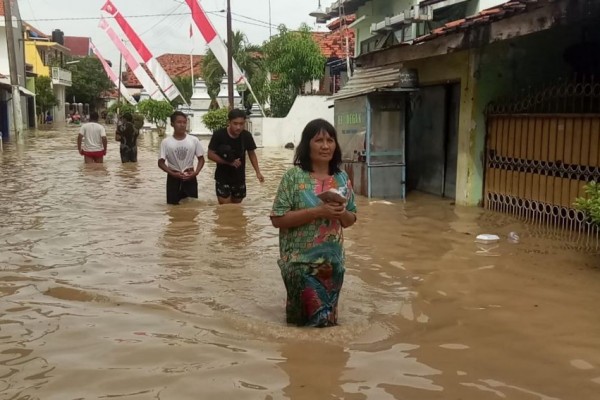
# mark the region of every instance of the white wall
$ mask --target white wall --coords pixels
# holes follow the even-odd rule
[[[7,46],[6,30],[4,28],[4,18],[5,17],[1,16],[2,20],[2,26],[0,26],[0,73],[6,76],[10,76],[9,62]]]
[[[327,96],[298,96],[287,117],[283,118],[264,118],[262,122],[262,145],[265,147],[282,147],[289,142],[293,142],[295,146],[299,143],[302,131],[308,122],[318,118],[322,118],[334,124],[334,107],[328,108],[333,105],[333,101],[327,100]]]
[[[479,0],[479,3],[476,11],[479,12],[483,10],[497,6],[508,2],[508,0]]]

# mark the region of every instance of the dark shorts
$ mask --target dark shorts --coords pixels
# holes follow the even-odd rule
[[[220,183],[221,182],[216,181],[216,196],[223,198],[244,199],[246,196],[246,187],[245,183],[240,184],[236,185]]]
[[[171,176],[172,175],[167,175],[166,191],[167,195],[167,204],[177,205],[181,200],[189,197],[194,198],[198,198],[198,185],[197,178],[195,178],[185,181],[176,178]]]
[[[131,147],[125,145],[121,145],[120,150],[121,159],[122,163],[133,162],[137,162],[137,146]]]

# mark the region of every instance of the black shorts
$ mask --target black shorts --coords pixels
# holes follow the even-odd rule
[[[167,203],[170,204],[177,205],[182,199],[190,197],[193,198],[198,198],[198,183],[196,177],[186,181],[167,175],[166,189],[167,199]]]
[[[125,145],[121,145],[120,150],[121,159],[122,163],[133,162],[137,162],[137,146],[131,147]]]
[[[236,184],[227,184],[216,181],[216,196],[223,198],[244,199],[246,196],[246,187],[245,183],[234,185]]]

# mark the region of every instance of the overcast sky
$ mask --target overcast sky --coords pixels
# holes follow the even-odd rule
[[[184,0],[112,0],[114,4],[141,37],[154,55],[158,56],[165,53],[180,53],[189,54],[193,47],[195,55],[205,53],[206,44],[195,27],[193,40],[189,38],[189,28],[191,20],[190,9]],[[50,34],[55,29],[61,29],[66,36],[86,36],[91,38],[105,58],[112,60],[114,65],[119,56],[118,52],[104,31],[98,28],[99,17],[106,14],[100,11],[106,0],[18,0],[19,8],[22,18],[46,34]],[[316,29],[325,29],[315,25],[315,20],[307,14],[317,8],[318,0],[231,0],[233,16],[233,29],[243,31],[251,43],[260,44],[269,37],[269,2],[271,6],[271,21],[274,26],[284,24],[291,28],[297,28],[302,22],[306,22]],[[220,13],[226,6],[226,0],[201,0],[200,3],[207,12],[211,20],[224,39],[226,30],[225,13]],[[329,6],[333,0],[322,0],[323,7]],[[111,25],[121,35],[118,25],[111,20]],[[273,26],[273,34],[277,30]]]

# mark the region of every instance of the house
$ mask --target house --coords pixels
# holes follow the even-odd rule
[[[459,205],[476,205],[563,226],[580,223],[583,217],[571,206],[587,181],[600,179],[600,116],[600,107],[598,75],[600,71],[600,3],[581,0],[423,0],[339,0],[331,3],[327,11],[332,19],[341,13],[355,14],[356,55],[355,62],[359,73],[334,97],[337,120],[351,133],[364,134],[364,140],[346,140],[364,160],[360,168],[351,160],[346,167],[358,175],[357,184],[364,183],[363,194],[385,193],[384,188],[402,187],[392,195],[415,190],[455,199]]]
[[[157,60],[161,65],[165,71],[171,78],[178,77],[188,77],[192,76],[192,62],[193,64],[193,75],[195,78],[201,75],[203,55],[194,55],[190,61],[190,54],[172,54],[168,53],[157,57]],[[123,72],[122,77],[124,84],[132,95],[139,100],[139,97],[143,89],[142,85],[128,65],[123,64]],[[143,68],[152,76],[148,68],[143,64]]]
[[[348,63],[354,58],[355,42],[354,32],[349,27],[355,20],[354,14],[334,19],[327,26],[328,31],[324,32],[318,31],[311,32],[313,38],[320,48],[322,53],[326,58],[325,73],[324,78],[320,81],[318,85],[309,83],[305,89],[305,92],[317,92],[317,94],[326,95],[336,93],[347,81],[349,76],[348,69]]]
[[[64,68],[68,59],[71,55],[70,49],[64,45],[64,35],[62,31],[55,29],[50,37],[28,23],[24,23],[24,38],[26,59],[28,63],[32,65],[33,73],[38,76],[46,76],[51,78],[54,94],[58,100],[58,105],[54,107],[53,116],[55,122],[64,122],[66,119],[66,114],[65,103],[67,102],[66,95],[66,88],[72,86],[72,76],[70,71]]]
[[[13,28],[14,47],[16,51],[17,75],[18,82],[21,94],[21,107],[23,127],[35,127],[35,99],[32,90],[27,89],[28,83],[27,79],[28,73],[25,58],[24,46],[21,40],[23,28],[21,20],[17,1],[11,1],[11,12],[13,19]],[[12,130],[12,107],[10,99],[12,98],[12,87],[10,79],[10,73],[6,29],[4,3],[0,1],[0,127],[1,137],[4,139],[8,138],[9,134]]]

